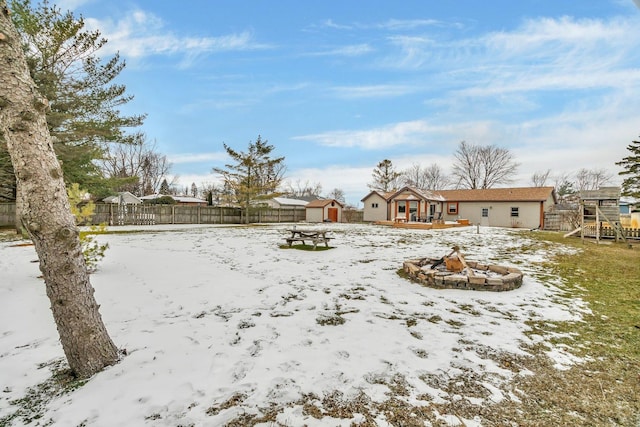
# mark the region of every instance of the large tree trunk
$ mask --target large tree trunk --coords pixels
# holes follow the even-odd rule
[[[78,230],[71,212],[60,165],[54,152],[45,117],[47,102],[38,92],[30,76],[23,53],[19,36],[10,18],[6,0],[0,0],[0,129],[6,141],[18,183],[17,206],[21,206],[20,219],[33,241],[38,255],[53,315],[64,351],[71,368],[78,377],[88,377],[118,361],[118,351],[107,332],[100,315],[82,253]]]

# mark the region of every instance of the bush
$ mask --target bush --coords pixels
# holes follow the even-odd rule
[[[98,263],[103,259],[108,248],[108,244],[99,244],[96,240],[94,235],[106,232],[106,224],[90,225],[89,232],[81,232],[79,236],[81,244],[83,255],[88,272],[91,273],[96,271]],[[71,210],[76,219],[76,224],[80,225],[89,224],[96,205],[91,201],[86,201],[84,196],[87,192],[79,188],[79,184],[75,183],[67,189]]]
[[[171,196],[166,195],[155,199],[153,199],[147,202],[147,203],[152,204],[164,204],[168,205],[177,204],[176,200],[171,197]]]

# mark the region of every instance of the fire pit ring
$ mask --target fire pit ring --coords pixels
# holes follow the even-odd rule
[[[474,261],[465,261],[461,254],[453,255],[458,249],[454,248],[453,252],[448,256],[440,258],[427,258],[407,260],[403,264],[403,270],[411,280],[426,286],[439,289],[458,289],[484,291],[507,291],[519,288],[523,281],[523,273],[517,268],[491,264],[484,264]],[[448,270],[449,260],[460,260],[464,268],[460,271],[452,271]]]

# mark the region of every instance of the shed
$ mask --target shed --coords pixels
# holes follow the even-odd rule
[[[342,222],[342,210],[344,207],[342,203],[334,199],[317,199],[310,202],[306,205],[306,222]]]

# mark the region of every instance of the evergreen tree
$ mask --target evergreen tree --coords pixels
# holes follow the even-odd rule
[[[625,177],[622,183],[622,193],[623,195],[640,199],[640,141],[632,141],[632,143],[627,146],[627,150],[632,154],[624,158],[619,162],[615,164],[624,168],[625,169],[618,174]]]
[[[273,158],[270,156],[275,147],[268,144],[267,140],[263,141],[259,135],[255,143],[249,143],[248,152],[236,151],[224,143],[224,148],[235,163],[226,165],[222,168],[213,168],[213,172],[218,173],[223,177],[226,186],[232,189],[237,201],[245,210],[245,221],[249,224],[249,209],[253,202],[268,199],[277,195],[276,190],[281,182],[284,171],[284,157]]]
[[[30,75],[18,34],[9,16],[6,0],[0,0],[0,99],[0,131],[15,169],[17,181],[18,216],[29,234],[39,258],[42,275],[50,302],[50,307],[69,366],[78,378],[87,378],[118,361],[118,349],[110,338],[102,320],[82,253],[78,230],[70,208],[60,165],[52,149],[53,144],[46,120],[47,101],[39,93]]]
[[[191,186],[191,196],[196,197],[198,196],[198,189],[195,183],[192,183]]]
[[[54,143],[54,149],[62,167],[65,184],[78,183],[93,195],[100,196],[108,193],[108,184],[95,160],[101,159],[109,142],[133,143],[140,138],[138,134],[126,134],[125,129],[140,126],[145,116],[124,116],[118,109],[131,100],[133,96],[125,94],[126,86],[112,83],[126,65],[117,54],[105,61],[95,54],[108,42],[98,31],[84,30],[84,19],[69,12],[64,13],[57,7],[44,0],[36,7],[32,7],[30,0],[14,0],[11,4],[13,21],[20,34],[31,76],[35,82],[39,91],[48,101],[50,108],[47,112],[47,124]]]
[[[162,184],[161,182],[159,193],[163,195],[169,195],[171,194],[171,190],[169,185],[166,179],[163,179]]]
[[[398,186],[398,181],[402,174],[396,171],[391,161],[391,160],[386,159],[378,163],[372,174],[373,178],[373,182],[367,186],[372,190],[375,190],[385,192],[396,190]]]

